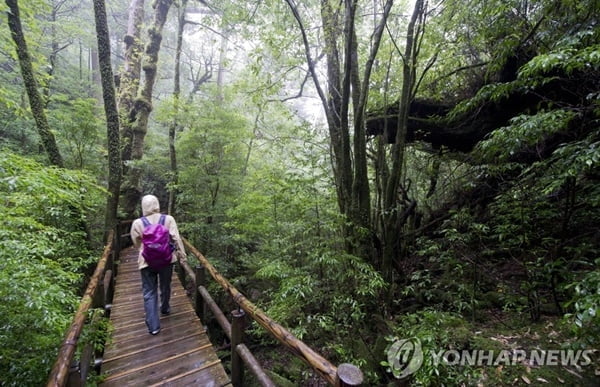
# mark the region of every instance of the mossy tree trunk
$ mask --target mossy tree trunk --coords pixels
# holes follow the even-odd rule
[[[133,204],[127,198],[123,204],[123,208],[128,217],[132,218],[135,207],[138,191],[131,181],[129,173],[132,156],[133,130],[132,128],[135,117],[134,103],[138,93],[141,75],[141,65],[143,53],[143,45],[141,35],[141,31],[144,15],[144,0],[132,0],[130,3],[127,30],[124,40],[125,46],[125,59],[123,69],[120,74],[118,108],[120,119],[121,158],[122,162],[123,178],[121,198],[133,197]]]
[[[50,129],[44,109],[44,104],[38,89],[38,83],[34,73],[31,60],[22,28],[18,3],[18,0],[5,0],[9,10],[7,13],[8,19],[8,23],[13,41],[14,41],[22,75],[29,101],[33,117],[44,148],[51,164],[60,167],[64,166],[63,160],[56,142],[54,135]]]
[[[109,170],[108,183],[108,194],[105,218],[105,228],[107,232],[115,227],[117,223],[117,214],[119,199],[121,179],[120,137],[119,128],[119,116],[116,101],[116,95],[111,60],[110,40],[106,13],[105,0],[94,0],[94,9],[96,29],[98,45],[98,57],[99,61],[104,107],[107,123],[108,157]]]
[[[138,91],[141,71],[141,61],[143,50],[143,46],[141,38],[141,30],[144,14],[144,0],[132,0],[130,4],[130,10],[128,19],[127,32],[124,38],[125,49],[124,50],[124,61],[123,70],[120,74],[119,85],[119,95],[118,106],[121,117],[121,131],[122,151],[121,155],[123,160],[130,160],[131,156],[131,148],[132,134],[131,127],[134,101]]]
[[[141,86],[127,117],[131,124],[131,153],[129,159],[123,158],[124,162],[131,160],[132,164],[126,167],[123,182],[123,209],[130,218],[134,217],[136,207],[141,195],[140,185],[142,172],[135,162],[142,159],[144,139],[147,132],[148,120],[152,107],[153,89],[157,73],[158,56],[162,40],[162,31],[173,0],[159,0],[153,3],[154,15],[152,24],[148,30],[148,40],[142,55],[142,69],[144,73],[144,82]]]
[[[184,27],[186,23],[185,16],[186,14],[187,0],[182,0],[178,9],[178,28],[174,69],[174,88],[173,92],[174,102],[174,119],[169,128],[169,149],[171,176],[169,192],[168,213],[175,217],[175,208],[178,179],[178,173],[176,151],[175,145],[176,139],[176,134],[179,128],[178,117],[179,104],[181,91],[180,82],[180,70],[181,60],[180,62],[182,48]]]

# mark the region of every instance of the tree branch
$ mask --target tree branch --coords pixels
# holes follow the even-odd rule
[[[309,67],[309,70],[318,93],[324,107],[327,108],[328,105],[326,96],[322,88],[316,73],[315,64],[310,51],[310,47],[307,35],[301,18],[299,14],[296,6],[294,0],[285,0],[291,10],[293,15],[297,22],[300,29],[305,50],[305,54],[307,59],[307,63]]]

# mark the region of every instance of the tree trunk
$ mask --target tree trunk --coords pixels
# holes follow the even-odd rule
[[[144,0],[131,0],[128,19],[127,32],[124,38],[125,48],[124,54],[125,58],[123,70],[120,75],[118,109],[120,116],[120,131],[123,180],[121,196],[124,200],[122,206],[128,217],[132,217],[136,206],[138,193],[129,174],[129,167],[131,160],[133,137],[132,127],[135,116],[134,103],[138,92],[141,75],[141,65],[143,50],[141,35],[141,29],[144,16]],[[126,200],[132,198],[133,202]]]
[[[385,184],[383,203],[383,246],[382,271],[385,279],[392,282],[394,265],[397,260],[402,249],[400,243],[401,228],[406,220],[408,210],[414,209],[413,204],[403,210],[400,198],[407,199],[404,190],[401,186],[402,181],[408,117],[408,112],[412,97],[415,84],[416,50],[418,42],[417,30],[424,14],[424,0],[416,0],[414,10],[407,31],[407,38],[405,51],[403,59],[403,79],[397,123],[396,137],[391,151],[392,165],[387,182]]]
[[[343,84],[340,63],[340,54],[338,48],[338,39],[342,34],[338,26],[340,17],[336,7],[332,6],[328,0],[321,0],[321,16],[323,24],[326,57],[327,61],[327,85],[328,95],[323,104],[328,123],[332,153],[332,163],[338,198],[338,205],[342,214],[347,215],[351,199],[351,181],[352,175],[348,173],[348,168],[352,168],[349,162],[349,152],[346,158],[344,153],[349,150],[347,116],[344,121],[342,109],[343,104],[342,85]],[[315,74],[312,79],[316,79]]]
[[[178,171],[175,145],[177,132],[179,127],[178,120],[178,114],[181,90],[180,85],[180,77],[181,55],[183,39],[183,34],[186,21],[185,19],[187,3],[187,0],[182,0],[178,12],[178,30],[175,56],[174,87],[173,95],[174,99],[174,119],[169,128],[169,148],[171,175],[171,179],[169,192],[168,213],[175,217],[175,208],[178,179]]]
[[[227,26],[223,26],[221,36],[220,46],[219,53],[219,63],[217,73],[217,98],[220,102],[224,100],[223,91],[225,68],[227,56],[228,38],[229,32]]]
[[[107,122],[108,158],[108,189],[109,193],[107,200],[105,219],[105,229],[107,232],[115,228],[117,224],[117,213],[119,200],[121,177],[120,141],[119,126],[119,116],[116,101],[113,73],[111,65],[111,56],[109,32],[108,28],[105,4],[105,0],[94,0],[94,9],[96,29],[98,45],[98,59],[100,66],[100,71],[105,114]]]
[[[18,2],[17,0],[6,0],[6,3],[9,8],[9,12],[7,12],[9,26],[13,40],[16,46],[16,50],[20,65],[22,75],[29,101],[32,113],[44,148],[49,158],[50,163],[56,166],[60,167],[64,166],[63,160],[59,150],[54,136],[50,129],[44,110],[44,104],[38,89],[38,83],[35,77],[31,61],[21,23]]]
[[[370,76],[379,48],[383,31],[391,10],[393,1],[387,0],[384,6],[382,17],[374,31],[370,53],[365,64],[362,86],[358,74],[359,67],[356,43],[352,44],[352,55],[354,79],[353,85],[354,93],[353,99],[354,107],[354,172],[352,192],[353,223],[360,228],[355,234],[357,241],[358,253],[369,258],[371,262],[376,263],[377,257],[374,248],[372,235],[376,235],[377,223],[372,223],[371,216],[371,199],[368,172],[366,144],[365,121],[365,112],[368,99]],[[364,230],[370,230],[367,234]]]
[[[52,10],[50,14],[49,20],[50,24],[51,46],[51,51],[48,57],[49,66],[47,70],[48,78],[48,82],[45,82],[41,85],[43,90],[45,106],[43,107],[47,108],[47,105],[50,98],[50,82],[55,72],[57,61],[59,48],[56,34],[57,12],[54,2],[52,2]]]
[[[93,47],[92,50],[90,60],[91,73],[91,78],[90,80],[93,86],[91,89],[93,97],[100,100],[100,96],[98,94],[98,89],[94,86],[101,85],[100,65],[98,61],[98,55],[97,48]]]
[[[257,136],[259,129],[259,123],[263,114],[264,105],[262,104],[258,106],[258,111],[255,116],[252,134],[248,147],[245,158],[244,165],[242,169],[242,176],[246,176],[249,164],[251,153],[253,149],[254,140]]]
[[[123,161],[131,160],[132,129],[131,129],[134,101],[138,91],[141,71],[141,62],[143,47],[141,36],[141,30],[144,14],[144,0],[132,0],[130,4],[127,32],[124,38],[125,48],[124,54],[125,58],[123,71],[120,75],[119,97],[118,106],[121,117],[121,128],[122,152],[121,156]]]
[[[148,29],[149,40],[145,47],[144,54],[142,60],[143,64],[142,69],[144,72],[144,82],[140,90],[139,96],[136,98],[133,106],[135,119],[132,124],[131,161],[141,160],[143,156],[143,149],[144,139],[147,132],[148,120],[152,107],[153,89],[157,73],[158,56],[162,40],[162,32],[168,13],[169,9],[174,0],[158,0],[154,5],[154,18],[152,26]],[[134,164],[129,171],[127,182],[128,186],[125,195],[125,211],[129,216],[133,217],[135,210],[141,194],[140,184],[141,178],[141,170],[137,167]]]

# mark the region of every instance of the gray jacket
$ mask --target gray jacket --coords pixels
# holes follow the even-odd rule
[[[178,231],[177,225],[175,219],[169,215],[165,215],[165,225],[169,230],[172,242],[176,245],[176,249],[173,253],[171,263],[176,262],[178,257],[182,261],[186,261],[186,255],[184,246]],[[160,207],[158,199],[153,195],[147,195],[142,198],[142,213],[148,220],[152,224],[158,223],[160,218]],[[142,255],[142,234],[144,227],[142,220],[138,217],[132,224],[130,233],[134,246],[140,249],[140,252],[138,258],[138,267],[140,270],[148,266]]]

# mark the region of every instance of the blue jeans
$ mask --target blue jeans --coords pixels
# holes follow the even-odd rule
[[[160,329],[160,321],[158,311],[158,291],[160,283],[160,310],[164,313],[170,313],[171,280],[173,269],[173,264],[158,270],[147,267],[141,270],[143,298],[144,300],[145,320],[149,333]]]

